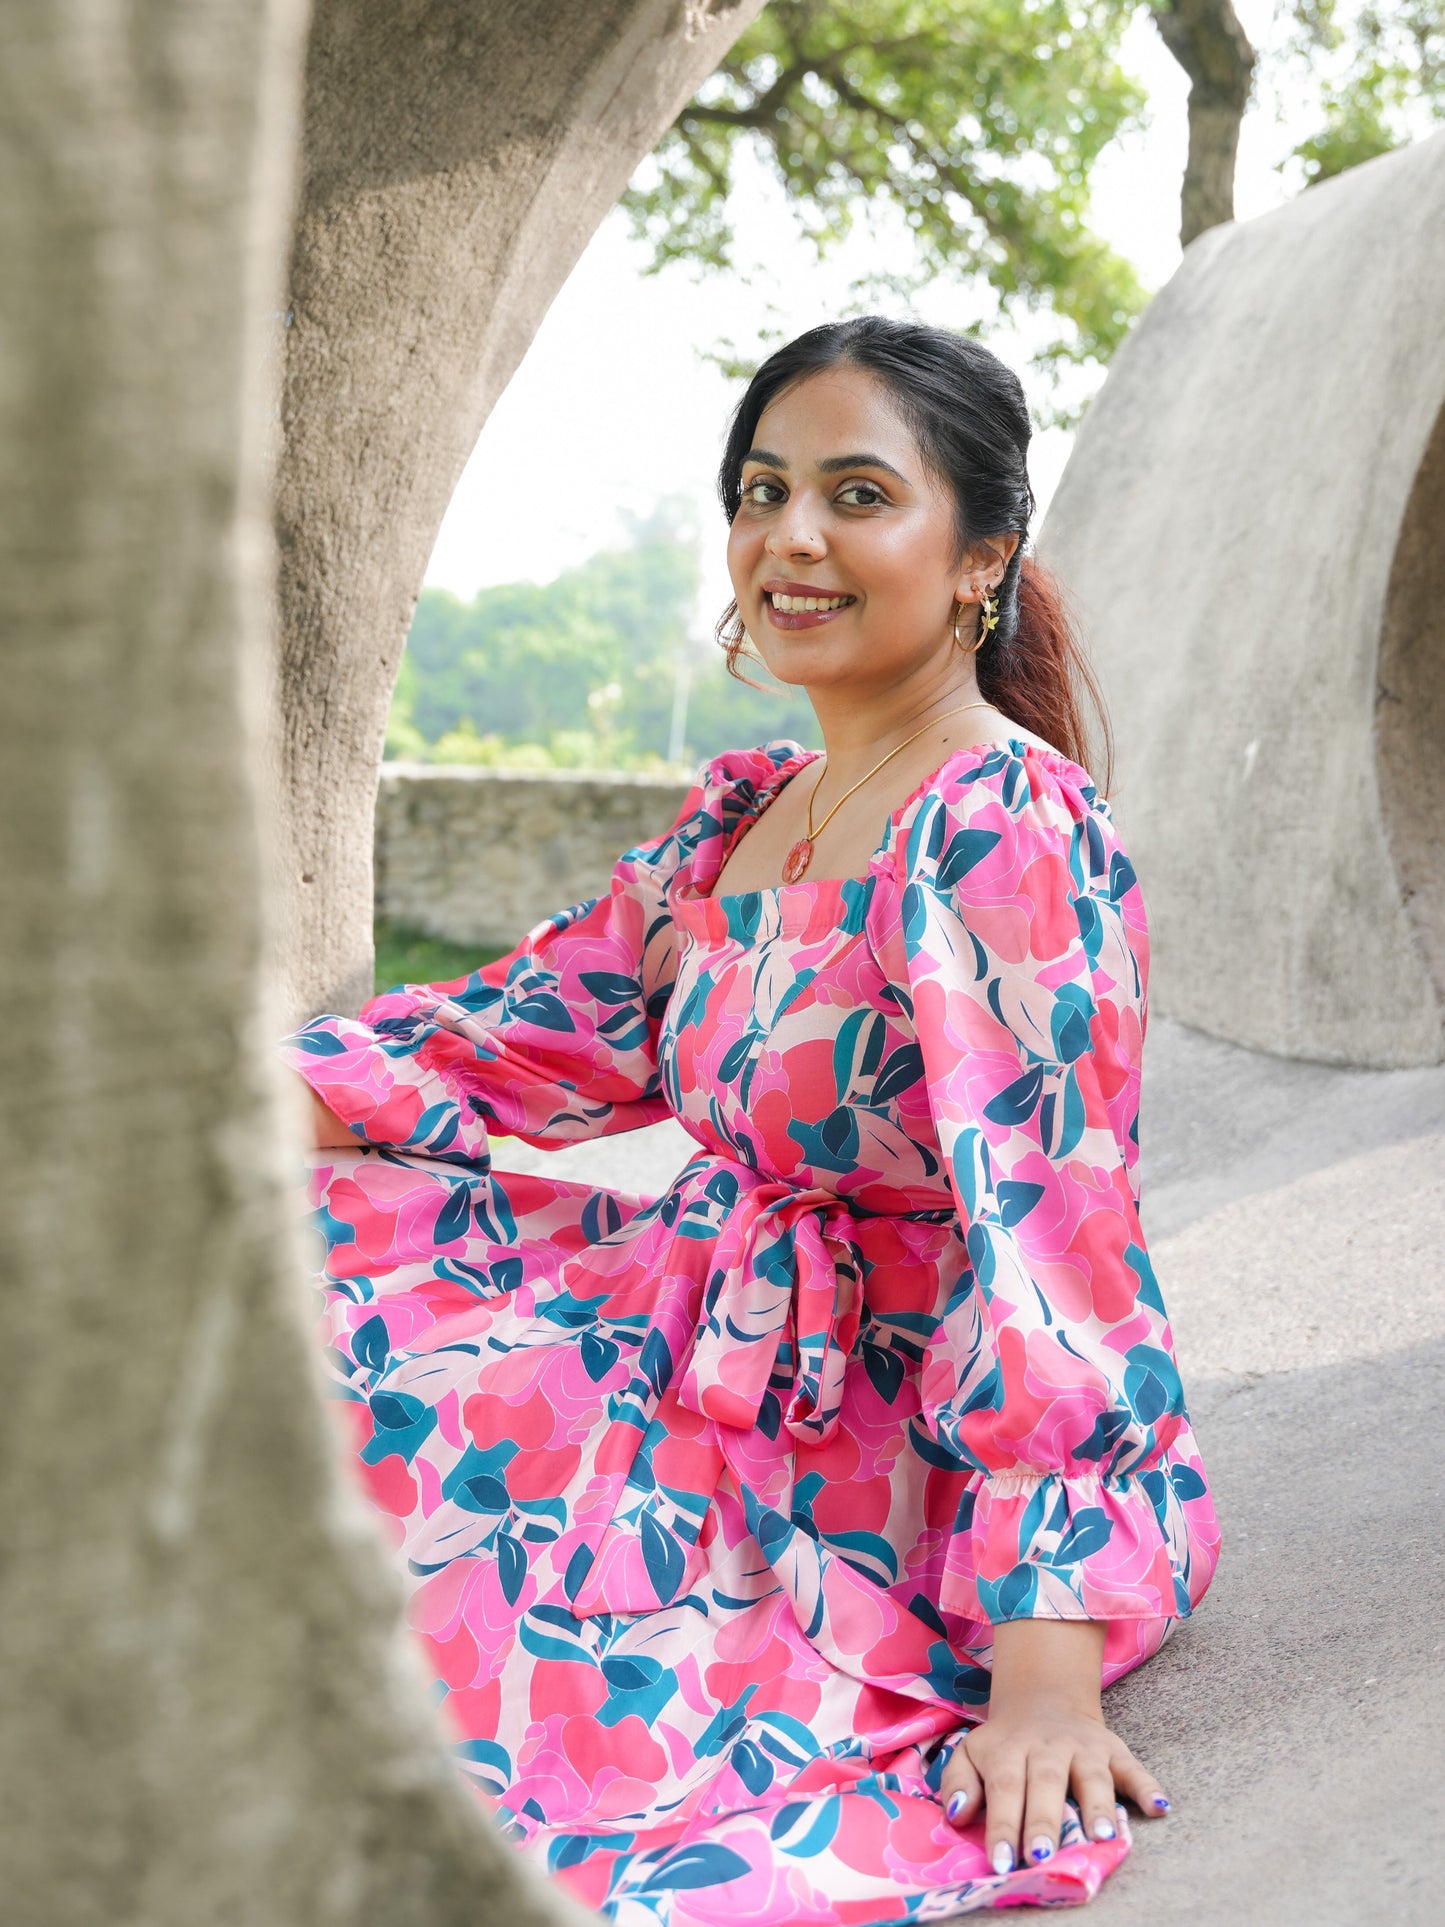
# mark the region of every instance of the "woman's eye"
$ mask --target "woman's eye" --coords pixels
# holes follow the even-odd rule
[[[755,506],[769,504],[781,499],[784,492],[779,484],[759,478],[746,484],[742,492],[743,500]]]
[[[847,485],[839,494],[839,500],[847,503],[851,506],[870,507],[877,506],[886,499],[881,489],[870,483],[860,482]]]

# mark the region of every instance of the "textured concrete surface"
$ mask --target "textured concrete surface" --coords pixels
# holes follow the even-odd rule
[[[1445,1058],[1445,546],[1438,538],[1445,514],[1445,130],[1331,179],[1262,218],[1213,228],[1196,240],[1121,349],[1087,414],[1039,535],[1039,554],[1068,584],[1095,661],[1120,745],[1114,807],[1144,883],[1157,939],[1151,977],[1155,1012],[1254,1048],[1325,1062],[1401,1067]]]
[[[312,0],[306,56],[299,188],[276,354],[282,375],[275,500],[280,624],[279,711],[267,788],[277,819],[271,895],[274,963],[291,1016],[356,1009],[372,985],[372,812],[385,720],[413,608],[447,503],[493,404],[523,357],[556,293],[634,171],[763,4],[751,0]]]
[[[1134,1823],[1135,1851],[1088,1912],[1100,1927],[1423,1927],[1441,1914],[1435,1862],[1445,1823],[1445,1089],[1445,1068],[1366,1072],[1290,1061],[1230,1046],[1155,1016],[1150,1023],[1141,1126],[1146,1228],[1175,1329],[1192,1414],[1217,1495],[1225,1541],[1219,1574],[1200,1610],[1149,1665],[1111,1691],[1110,1716],[1176,1801],[1167,1821]],[[670,1124],[553,1154],[499,1141],[498,1166],[563,1171],[644,1193],[663,1190],[693,1142]]]
[[[375,822],[376,916],[457,943],[509,947],[536,923],[565,906],[606,892],[620,852],[664,833],[682,808],[690,785],[664,777],[618,772],[515,772],[492,769],[393,763],[382,767]]]

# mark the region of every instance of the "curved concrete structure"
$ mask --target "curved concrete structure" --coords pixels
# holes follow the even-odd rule
[[[1201,235],[1122,349],[1087,416],[1040,536],[1040,554],[1072,588],[1118,734],[1116,809],[1138,866],[1154,926],[1154,1009],[1223,1038],[1287,1056],[1386,1068],[1434,1063],[1445,1057],[1445,234],[1445,132],[1324,182],[1278,212]]]

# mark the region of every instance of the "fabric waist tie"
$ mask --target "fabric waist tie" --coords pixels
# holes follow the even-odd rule
[[[862,1212],[823,1187],[798,1188],[715,1154],[700,1153],[677,1177],[662,1210],[672,1240],[660,1267],[663,1283],[631,1387],[613,1407],[612,1447],[604,1452],[618,1481],[593,1553],[579,1562],[567,1591],[575,1614],[642,1611],[678,1598],[705,1557],[697,1538],[724,1461],[746,1488],[750,1468],[735,1456],[755,1427],[776,1438],[778,1423],[763,1416],[764,1400],[776,1396],[782,1425],[798,1443],[824,1443],[838,1430],[848,1361],[857,1339],[864,1303],[868,1221],[906,1217],[939,1224],[955,1218],[952,1208],[886,1214]],[[657,1409],[668,1401],[719,1428],[711,1437],[677,1437],[654,1421]]]
[[[799,1191],[780,1182],[761,1181],[744,1190],[719,1229],[697,1334],[676,1385],[683,1406],[727,1426],[749,1429],[757,1423],[762,1402],[781,1363],[792,1376],[782,1419],[795,1438],[821,1443],[837,1428],[845,1367],[859,1327],[864,1269],[851,1211],[836,1195],[817,1189]]]

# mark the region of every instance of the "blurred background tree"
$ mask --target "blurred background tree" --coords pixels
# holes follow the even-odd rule
[[[484,588],[468,603],[435,587],[422,590],[399,675],[387,730],[387,758],[525,768],[681,769],[730,747],[784,735],[819,747],[815,717],[803,691],[763,692],[727,675],[722,650],[697,628],[698,534],[690,501],[667,498],[647,517],[631,517],[626,545],[597,554],[547,584],[517,583]],[[766,683],[766,672],[749,663],[748,674]]]
[[[1029,310],[1058,324],[1033,357],[1044,376],[1076,363],[1106,362],[1149,297],[1131,266],[1089,230],[1090,173],[1107,145],[1140,124],[1144,94],[1119,64],[1120,41],[1133,18],[1145,11],[1190,79],[1188,156],[1181,197],[1181,245],[1234,216],[1233,180],[1240,125],[1253,94],[1259,58],[1229,0],[771,0],[670,129],[623,199],[636,233],[652,247],[654,270],[681,258],[722,270],[733,264],[729,203],[740,146],[749,145],[781,183],[797,213],[801,235],[821,253],[844,239],[857,219],[882,213],[900,217],[913,238],[918,281],[943,274],[990,289],[1002,321]],[[1392,148],[1445,115],[1445,9],[1435,0],[1277,0],[1295,28],[1270,60],[1282,78],[1318,93],[1321,129],[1295,151],[1310,183]],[[1072,411],[1058,405],[1047,418],[1068,424]],[[733,353],[739,373],[752,362]]]
[[[1357,0],[1291,0],[1293,32],[1284,50],[1284,60],[1317,81],[1320,101],[1320,130],[1293,149],[1311,186],[1422,135],[1430,122],[1445,119],[1445,9],[1439,0],[1399,0],[1399,4],[1359,4]]]
[[[898,214],[915,241],[916,275],[979,278],[993,293],[1003,316],[1022,306],[1050,310],[1060,325],[1037,357],[1042,364],[1107,358],[1145,298],[1134,268],[1087,228],[1090,170],[1107,144],[1140,120],[1145,93],[1117,62],[1118,45],[1139,1],[971,0],[965,6],[930,0],[771,0],[674,124],[623,199],[636,233],[652,246],[654,267],[684,258],[723,270],[733,265],[729,202],[740,145],[750,144],[782,182],[808,241],[821,253],[846,238],[858,218]]]

